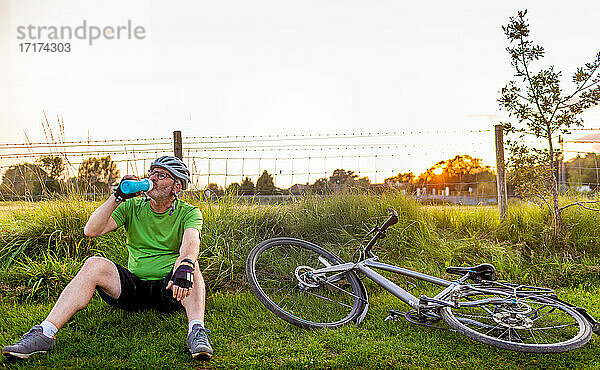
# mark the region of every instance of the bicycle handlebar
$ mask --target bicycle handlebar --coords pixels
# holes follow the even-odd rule
[[[371,249],[378,239],[385,237],[385,233],[386,229],[398,222],[398,214],[394,209],[390,208],[388,210],[390,215],[388,219],[384,223],[381,227],[377,227],[371,232],[376,231],[375,235],[371,239],[366,246],[365,251],[367,255],[371,255],[370,251]]]
[[[398,221],[398,215],[396,211],[394,209],[390,208],[388,210],[390,214],[389,218],[386,220],[384,224],[380,227],[380,231],[384,231],[389,227],[397,223]]]

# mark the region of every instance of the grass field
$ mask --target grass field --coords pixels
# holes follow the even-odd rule
[[[216,368],[246,367],[259,368],[335,368],[339,367],[360,368],[389,368],[393,367],[454,369],[461,368],[577,368],[598,367],[599,342],[596,337],[584,348],[569,353],[545,355],[526,354],[497,349],[474,342],[453,332],[414,326],[403,320],[392,322],[383,321],[389,308],[404,309],[387,295],[377,293],[371,298],[372,306],[369,314],[361,327],[350,326],[331,330],[305,330],[284,323],[260,307],[257,300],[248,293],[230,294],[212,294],[208,302],[207,322],[211,327],[215,354],[214,360],[202,363],[192,360],[185,349],[186,320],[184,313],[177,313],[166,318],[154,312],[132,314],[114,310],[96,299],[57,335],[57,348],[53,352],[23,361],[9,361],[4,359],[0,366],[31,368],[69,367],[82,368],[115,367],[138,368],[181,368],[201,365]],[[30,327],[31,321],[41,321],[50,304],[13,305],[3,305],[2,340],[17,336]],[[599,309],[598,305],[590,306],[589,302],[594,296],[585,291],[576,289],[561,292],[564,297],[576,303]]]
[[[56,351],[24,361],[0,360],[0,367],[151,368],[181,368],[189,366],[216,368],[465,368],[599,368],[600,352],[596,335],[586,347],[565,354],[536,355],[500,350],[474,342],[454,332],[414,326],[404,320],[384,322],[388,309],[409,309],[390,295],[368,284],[371,306],[363,325],[331,330],[307,330],[293,327],[266,311],[249,291],[243,273],[245,258],[249,250],[260,241],[273,236],[291,236],[311,240],[347,258],[366,231],[385,219],[388,207],[395,207],[401,219],[376,249],[382,260],[447,278],[445,266],[489,262],[495,263],[500,278],[522,283],[546,285],[557,289],[561,298],[583,307],[600,317],[600,245],[599,214],[571,208],[565,216],[565,232],[558,238],[549,237],[546,213],[534,206],[512,206],[507,219],[501,223],[494,208],[424,207],[397,195],[375,196],[347,194],[326,199],[307,198],[287,205],[248,207],[226,198],[215,204],[199,204],[205,219],[202,240],[203,252],[199,259],[208,283],[207,322],[215,348],[215,359],[205,363],[193,362],[184,347],[187,324],[183,311],[166,317],[156,312],[126,313],[112,309],[97,297],[58,333]],[[65,199],[22,206],[1,212],[0,223],[0,345],[7,345],[44,318],[59,293],[89,255],[102,255],[125,265],[124,235],[121,230],[91,241],[83,236],[82,229],[88,216],[98,204],[76,199]],[[419,284],[417,290],[433,295],[435,287]]]

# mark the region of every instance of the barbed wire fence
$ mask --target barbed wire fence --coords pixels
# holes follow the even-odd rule
[[[225,188],[234,183],[241,183],[246,177],[255,183],[265,170],[271,175],[277,188],[302,190],[319,179],[328,179],[337,168],[352,171],[360,178],[367,178],[370,184],[383,184],[385,179],[401,173],[411,172],[416,176],[441,161],[465,154],[483,160],[483,164],[495,168],[494,129],[484,130],[402,130],[391,132],[374,132],[331,134],[222,136],[185,136],[181,138],[181,153],[192,174],[192,191],[203,191],[210,183]],[[0,170],[4,175],[7,170],[21,163],[35,163],[40,157],[61,157],[66,165],[66,169],[62,176],[64,180],[78,176],[79,166],[89,158],[111,156],[111,160],[116,163],[122,175],[126,174],[144,175],[154,159],[163,155],[174,155],[174,138],[167,137],[152,138],[66,141],[59,139],[46,142],[0,143]],[[476,173],[474,178],[463,179],[450,183],[423,184],[410,190],[416,197],[461,197],[457,201],[470,204],[495,202],[496,178],[478,178]]]
[[[562,155],[558,173],[560,187],[562,191],[575,190],[581,192],[590,192],[600,188],[600,128],[575,128],[570,130],[570,133],[560,138],[559,142]]]

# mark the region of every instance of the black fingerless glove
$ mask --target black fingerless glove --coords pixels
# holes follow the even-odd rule
[[[122,179],[121,181],[114,192],[115,199],[117,202],[121,202],[134,197],[138,194],[137,193],[127,194],[123,193],[121,189],[121,183],[126,179]]]
[[[173,284],[182,288],[187,289],[193,287],[193,278],[194,268],[188,265],[181,264],[175,271],[172,278]]]

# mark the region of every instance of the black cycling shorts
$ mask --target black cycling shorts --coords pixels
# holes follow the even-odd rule
[[[111,306],[128,311],[138,311],[148,309],[155,309],[161,312],[167,313],[175,311],[183,307],[180,301],[173,298],[171,289],[167,290],[165,288],[171,278],[172,271],[163,279],[159,280],[141,280],[127,269],[113,262],[117,268],[119,274],[121,286],[121,294],[117,300],[111,297],[99,287],[96,289],[103,300]]]

